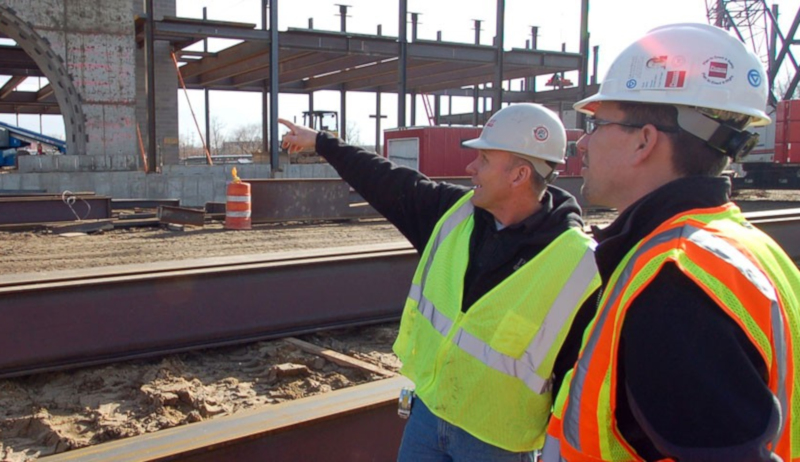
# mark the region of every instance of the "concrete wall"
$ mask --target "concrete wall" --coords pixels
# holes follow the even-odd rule
[[[270,164],[247,164],[202,166],[165,166],[161,174],[145,174],[139,167],[139,157],[135,155],[121,156],[26,156],[20,158],[20,171],[11,171],[0,174],[0,190],[44,190],[51,193],[90,191],[115,198],[146,198],[151,199],[178,198],[183,206],[203,206],[207,202],[225,202],[227,182],[231,180],[231,168],[236,167],[239,178],[272,178]],[[313,164],[309,165],[285,165],[282,172],[276,172],[275,178],[339,178],[337,174],[329,164]]]
[[[4,0],[4,5],[10,7],[21,20],[30,24],[37,33],[45,39],[56,56],[62,59],[79,95],[85,120],[87,141],[85,152],[69,153],[80,155],[129,155],[139,152],[136,130],[137,121],[146,133],[143,57],[143,50],[137,47],[135,39],[134,17],[142,11],[143,0]],[[157,62],[158,142],[165,163],[178,163],[177,80],[169,52],[169,43],[157,42],[156,55]],[[157,19],[175,14],[175,0],[157,0]]]

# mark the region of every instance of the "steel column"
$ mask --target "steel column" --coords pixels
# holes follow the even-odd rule
[[[156,107],[155,84],[154,29],[155,29],[153,0],[145,0],[145,9],[144,13],[146,17],[145,28],[145,60],[146,73],[145,86],[145,90],[147,101],[147,125],[148,147],[147,151],[148,163],[148,173],[160,171],[160,166],[157,162],[156,123]]]
[[[503,89],[502,82],[503,78],[504,34],[504,24],[505,0],[497,0],[496,25],[496,31],[495,44],[497,56],[496,57],[496,65],[495,74],[493,82],[493,97],[491,114],[500,110],[502,106],[502,97]]]
[[[588,64],[588,58],[590,39],[588,28],[589,12],[589,0],[581,0],[581,7],[580,52],[581,58],[578,81],[579,81],[580,100],[586,98],[587,94]],[[583,127],[584,114],[578,112],[578,126]]]
[[[271,167],[274,176],[279,167],[279,139],[278,116],[279,82],[279,42],[278,19],[278,0],[270,0],[269,20],[270,40],[270,137]]]
[[[398,39],[399,43],[398,64],[398,92],[397,96],[398,112],[398,116],[397,127],[406,127],[406,103],[407,79],[407,0],[399,0],[399,32]]]

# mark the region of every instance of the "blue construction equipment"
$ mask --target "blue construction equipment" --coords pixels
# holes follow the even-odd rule
[[[34,143],[39,143],[40,145],[49,146],[56,149],[62,154],[66,154],[66,142],[58,139],[43,135],[39,133],[1,122],[0,123],[0,166],[14,166],[16,163],[17,149],[24,148]]]

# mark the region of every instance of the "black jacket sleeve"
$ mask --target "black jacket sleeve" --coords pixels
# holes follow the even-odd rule
[[[673,264],[667,264],[632,304],[626,316],[620,344],[618,402],[628,403],[616,408],[620,428],[637,428],[623,435],[646,459],[651,460],[666,456],[682,461],[771,461],[766,445],[776,434],[779,424],[780,409],[767,385],[767,371],[764,361],[744,332],[714,301]]]
[[[348,145],[327,133],[322,132],[317,136],[316,147],[318,154],[325,158],[346,182],[404,235],[417,250],[423,250],[439,218],[470,189],[447,183],[437,183],[415,170],[397,165],[382,157],[358,147]]]

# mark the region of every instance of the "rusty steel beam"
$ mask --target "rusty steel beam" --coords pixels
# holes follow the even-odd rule
[[[125,209],[134,209],[138,208],[143,209],[156,209],[160,206],[164,205],[165,206],[180,207],[180,199],[121,199],[112,199],[112,207],[114,210]]]
[[[251,218],[253,223],[263,223],[297,220],[351,219],[380,216],[371,206],[351,206],[349,185],[340,179],[248,179],[242,180],[251,184]]]
[[[164,205],[160,205],[158,208],[157,217],[161,223],[178,224],[195,226],[199,227],[203,227],[205,223],[205,210],[183,207]]]
[[[112,218],[111,197],[88,195],[72,195],[65,200],[60,197],[47,196],[15,197],[0,197],[0,225],[57,222],[90,219],[101,219]]]
[[[27,76],[12,76],[0,89],[0,99],[4,99],[8,97],[19,85],[27,79]]]
[[[67,452],[48,457],[47,461],[58,462],[76,461],[89,462],[112,461],[121,462],[168,461],[201,462],[243,460],[359,462],[396,460],[405,422],[397,416],[397,401],[401,388],[411,386],[411,382],[403,376],[369,383],[307,398],[245,411],[232,415]]]
[[[390,244],[277,254],[206,259],[58,272],[41,275],[8,275],[0,277],[0,312],[3,320],[0,324],[0,376],[7,377],[84,365],[95,364],[209,347],[242,343],[337,327],[399,319],[418,256],[408,243]]]

